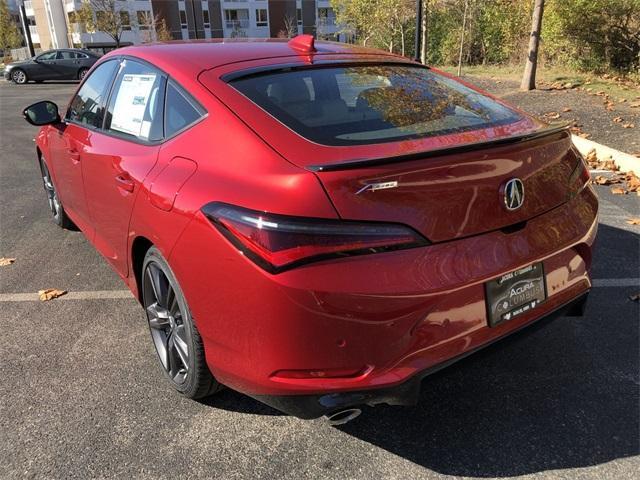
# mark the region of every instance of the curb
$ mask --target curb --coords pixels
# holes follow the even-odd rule
[[[602,160],[610,156],[621,172],[633,171],[635,173],[640,174],[640,158],[634,156],[606,146],[587,139],[582,138],[576,135],[572,135],[572,141],[575,146],[584,157],[592,150],[595,150],[599,160]]]

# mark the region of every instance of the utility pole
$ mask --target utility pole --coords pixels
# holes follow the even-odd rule
[[[422,33],[421,35],[422,23],[422,0],[416,0],[416,18],[415,41],[414,56],[416,61],[421,61],[420,55],[421,47],[420,48]]]
[[[23,0],[19,5],[21,24],[25,37],[28,49],[31,57],[35,57],[35,52],[30,32],[29,26],[27,23],[27,18]]]
[[[468,8],[469,4],[469,0],[465,0],[465,6],[463,16],[463,22],[461,36],[460,44],[459,57],[457,73],[458,76],[461,76],[462,63],[463,51],[465,35],[467,16]]]
[[[537,87],[535,83],[537,65],[538,51],[541,31],[544,6],[544,0],[535,0],[530,38],[526,63],[520,89],[526,91],[533,90]]]

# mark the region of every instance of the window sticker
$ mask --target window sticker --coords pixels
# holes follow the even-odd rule
[[[152,89],[156,81],[157,74],[128,74],[124,75],[117,94],[112,117],[110,129],[133,135],[139,137],[148,138],[150,125],[148,121],[145,121],[145,114]]]

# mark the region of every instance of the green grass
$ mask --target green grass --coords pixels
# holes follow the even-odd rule
[[[640,98],[640,83],[636,80],[626,79],[614,80],[615,74],[607,77],[590,73],[581,72],[559,67],[542,67],[537,70],[537,80],[545,82],[540,86],[544,87],[556,82],[563,83],[569,83],[585,89],[589,88],[594,92],[602,91],[618,99],[634,100]],[[485,77],[497,80],[520,82],[523,71],[522,67],[510,65],[480,65],[476,66],[463,66],[462,75]],[[457,67],[451,66],[439,67],[449,73],[457,74]]]

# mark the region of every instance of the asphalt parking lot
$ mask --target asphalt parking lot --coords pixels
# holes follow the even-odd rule
[[[0,81],[0,257],[16,257],[14,265],[0,268],[0,478],[292,478],[385,478],[506,477],[622,479],[635,478],[640,470],[639,419],[639,304],[627,298],[640,290],[640,226],[627,225],[626,218],[640,216],[640,196],[611,196],[608,187],[598,187],[601,203],[599,236],[593,268],[595,283],[584,318],[562,318],[530,328],[424,380],[420,404],[411,408],[380,406],[366,409],[356,421],[341,427],[287,417],[251,399],[228,390],[201,403],[183,399],[171,389],[158,368],[141,306],[120,293],[125,287],[80,233],[60,230],[50,219],[34,153],[35,127],[28,126],[19,114],[24,106],[44,98],[65,105],[75,84],[49,84],[17,86]],[[48,302],[31,301],[29,294],[44,288],[61,288],[76,294]]]

